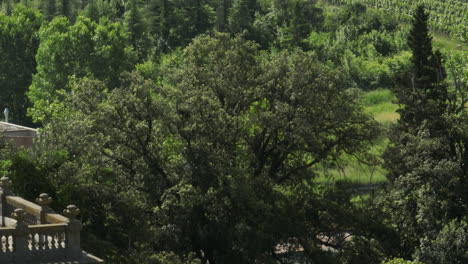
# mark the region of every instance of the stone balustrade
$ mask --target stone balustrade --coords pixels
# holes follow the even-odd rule
[[[0,263],[10,263],[14,264],[33,263],[102,263],[103,261],[81,250],[80,239],[80,234],[82,227],[81,222],[76,218],[80,211],[76,206],[72,205],[67,206],[62,215],[55,213],[49,206],[53,199],[46,194],[42,194],[36,199],[36,203],[31,202],[13,194],[9,189],[10,183],[9,178],[3,177],[0,181]]]

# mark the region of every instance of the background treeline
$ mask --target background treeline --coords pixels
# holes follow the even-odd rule
[[[197,35],[215,31],[241,34],[245,40],[255,41],[261,49],[283,49],[300,48],[306,51],[314,50],[320,60],[329,62],[336,66],[345,65],[346,76],[353,86],[365,89],[383,88],[392,86],[391,74],[408,63],[408,53],[403,52],[406,48],[404,33],[398,29],[397,21],[380,11],[370,10],[359,4],[343,8],[319,7],[314,2],[305,0],[285,1],[259,1],[255,0],[223,1],[178,1],[172,0],[132,1],[59,1],[20,1],[23,7],[14,9],[16,1],[3,1],[2,45],[1,54],[4,68],[1,72],[0,85],[2,92],[0,104],[9,107],[13,122],[33,126],[25,111],[33,102],[36,110],[30,112],[34,120],[40,121],[46,118],[39,113],[34,114],[42,100],[52,100],[57,90],[65,89],[70,75],[81,77],[91,75],[111,82],[114,87],[121,71],[132,69],[135,64],[149,62],[158,63],[164,56],[185,47]],[[24,95],[31,85],[29,102]]]
[[[468,42],[468,2],[461,0],[419,0],[415,1],[411,0],[323,0],[326,2],[339,5],[340,4],[348,4],[360,2],[375,8],[381,8],[392,12],[393,17],[401,21],[411,22],[413,11],[418,5],[423,4],[425,5],[430,15],[429,24],[432,29],[449,35],[453,38],[464,42]]]
[[[279,0],[197,1],[158,0],[144,1],[133,0],[59,1],[55,0],[39,1],[23,1],[3,0],[1,4],[3,12],[2,57],[4,70],[2,70],[0,104],[10,109],[13,122],[33,126],[30,117],[39,121],[46,117],[26,115],[26,109],[31,106],[31,100],[36,105],[41,104],[42,99],[51,100],[55,91],[65,88],[69,76],[75,75],[79,77],[90,75],[100,78],[111,78],[114,86],[121,71],[131,69],[136,64],[150,61],[158,63],[164,56],[186,46],[197,35],[216,31],[242,35],[244,39],[254,41],[259,44],[261,49],[283,49],[300,48],[305,51],[314,51],[322,62],[328,61],[335,66],[342,66],[347,73],[346,77],[353,86],[363,89],[390,88],[393,84],[392,77],[395,73],[408,65],[409,54],[406,46],[405,31],[401,30],[395,17],[376,10],[369,10],[359,3],[341,8],[330,6],[318,6],[316,2],[304,0],[284,1]],[[93,33],[74,39],[70,36],[69,41],[74,42],[67,46],[56,37],[61,34],[72,34],[73,29],[79,31],[80,24],[92,33],[96,27],[101,28],[99,35],[108,39],[103,42],[91,43],[99,40]],[[95,50],[106,46],[105,41],[119,46],[101,53]],[[61,75],[51,79],[43,78],[45,73],[55,75],[54,64]],[[464,25],[467,23],[451,23],[438,22],[437,25]],[[24,95],[31,85],[30,101]],[[446,10],[459,10],[459,6],[451,5]],[[34,9],[25,8],[14,10],[17,4]],[[90,38],[87,43],[77,43],[86,37]]]
[[[256,0],[51,1],[2,1],[3,13],[0,17],[0,103],[10,108],[13,122],[41,127],[40,136],[31,150],[19,150],[2,145],[0,170],[12,178],[16,193],[32,200],[41,192],[47,192],[56,199],[54,207],[58,210],[71,203],[78,205],[82,212],[84,248],[111,263],[286,263],[297,258],[306,263],[380,263],[396,257],[429,263],[465,263],[467,259],[467,145],[466,141],[467,55],[464,45],[456,50],[435,51],[427,26],[429,16],[419,8],[411,25],[402,27],[391,14],[357,3],[336,7],[305,0]],[[352,156],[364,164],[384,164],[388,180],[384,189],[358,196],[346,182],[323,184],[315,181],[324,171],[338,167],[343,156]],[[363,108],[361,98],[363,91],[391,88],[400,106],[400,120],[392,126],[378,124]],[[382,158],[371,150],[383,138],[389,138],[389,147]],[[289,248],[285,253],[278,249],[279,245]],[[406,263],[397,259],[390,263]]]

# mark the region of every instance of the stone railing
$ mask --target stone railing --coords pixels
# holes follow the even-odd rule
[[[41,194],[36,200],[36,204],[14,195],[9,189],[10,182],[8,178],[4,177],[0,179],[0,209],[1,213],[0,218],[0,263],[46,263],[50,262],[79,263],[101,263],[103,261],[82,251],[80,244],[80,234],[82,226],[81,222],[76,218],[80,211],[75,205],[69,205],[63,212],[65,216],[55,213],[49,206],[53,199],[46,194]]]

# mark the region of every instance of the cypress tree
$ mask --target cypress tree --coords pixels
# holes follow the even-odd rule
[[[54,0],[45,0],[44,7],[43,5],[43,10],[44,16],[45,16],[47,20],[51,20],[55,17],[57,9],[56,8],[56,1]]]
[[[61,7],[60,13],[64,16],[65,16],[69,18],[71,17],[71,0],[62,0],[60,1]]]
[[[85,8],[83,14],[87,17],[94,21],[99,22],[100,16],[98,7],[95,1],[91,1]]]
[[[253,23],[253,18],[250,13],[249,6],[249,1],[247,0],[238,0],[234,2],[233,6],[230,11],[230,15],[229,19],[230,27],[231,32],[236,33],[240,33],[245,30],[249,29]]]
[[[426,13],[423,5],[420,5],[416,10],[413,20],[412,28],[408,37],[408,44],[412,51],[413,55],[412,61],[414,66],[415,76],[416,78],[420,78],[427,74],[427,65],[429,65],[429,57],[432,53],[432,38],[429,33],[427,22],[429,17],[428,13]]]
[[[231,1],[229,0],[218,0],[217,6],[216,9],[216,27],[217,31],[221,32],[225,32],[227,29],[228,20],[228,16],[229,12],[228,11],[231,5]]]
[[[318,27],[322,20],[322,10],[315,7],[315,1],[307,0],[300,0],[292,3],[291,10],[292,8],[292,15],[290,19],[289,25],[292,37],[292,42],[296,46],[303,46],[301,41],[306,38],[313,29]]]
[[[447,109],[447,88],[444,81],[446,75],[442,63],[442,55],[438,50],[433,52],[432,43],[432,38],[429,33],[428,22],[429,15],[425,10],[424,5],[419,5],[414,13],[412,28],[408,36],[408,44],[412,51],[412,63],[411,82],[403,82],[397,93],[400,104],[405,106],[399,110],[400,116],[399,125],[408,128],[408,131],[418,127],[425,121],[428,125],[429,129],[436,134],[444,129],[441,120],[442,116]]]
[[[387,177],[392,181],[400,176],[412,171],[413,168],[403,166],[405,157],[401,154],[403,150],[407,148],[407,137],[413,137],[418,135],[422,130],[427,131],[426,135],[431,138],[444,138],[449,141],[449,125],[445,116],[448,112],[448,94],[446,85],[444,81],[445,77],[445,72],[441,61],[442,54],[438,51],[433,51],[432,44],[432,38],[429,33],[428,22],[429,17],[424,8],[421,4],[417,8],[413,18],[413,24],[408,36],[408,44],[412,51],[412,68],[410,72],[403,74],[399,81],[399,86],[396,90],[396,94],[400,105],[402,106],[398,111],[400,115],[397,125],[393,127],[390,136],[391,145],[384,154],[385,166],[388,171]]]
[[[425,10],[424,6],[420,5],[416,10],[413,22],[413,26],[408,37],[408,44],[412,51],[413,55],[412,61],[414,68],[414,74],[415,80],[419,88],[423,90],[430,95],[431,99],[439,101],[446,100],[446,92],[442,91],[444,88],[435,89],[434,84],[441,82],[445,77],[445,72],[443,69],[441,62],[441,55],[439,51],[432,52],[432,38],[429,33],[428,23],[429,15]]]
[[[131,0],[128,4],[128,9],[125,15],[125,26],[130,37],[130,41],[132,45],[137,52],[140,59],[144,59],[148,54],[148,39],[145,33],[146,31],[146,25],[138,5],[137,0]]]
[[[162,37],[167,38],[167,13],[168,5],[167,0],[152,0],[149,4],[149,32],[154,36]]]

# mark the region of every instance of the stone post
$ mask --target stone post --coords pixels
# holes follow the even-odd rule
[[[28,237],[29,232],[27,224],[22,220],[24,220],[25,212],[23,209],[15,209],[11,216],[13,218],[17,221],[15,228],[14,237],[14,245],[15,259],[17,263],[27,263],[29,255],[29,251],[28,244],[29,246]]]
[[[47,224],[45,218],[46,214],[49,213],[53,213],[53,210],[49,207],[50,203],[51,205],[52,199],[47,193],[42,193],[38,196],[40,197],[36,199],[36,203],[41,206],[40,219],[38,219],[38,224]]]
[[[80,232],[82,228],[81,222],[76,218],[80,211],[75,205],[69,205],[63,212],[65,216],[69,218],[69,220],[66,231],[67,241],[67,255],[73,259],[78,258],[82,256],[82,252],[80,244]]]
[[[12,184],[11,180],[8,177],[4,176],[0,178],[0,186],[1,192],[2,190],[5,195],[11,195],[12,193],[10,189]]]
[[[6,197],[4,196],[11,194],[10,189],[9,191],[11,184],[11,180],[7,177],[3,176],[5,177],[0,178],[0,215],[1,213],[0,220],[0,226],[4,227],[5,225],[5,217],[7,217],[7,210]]]

